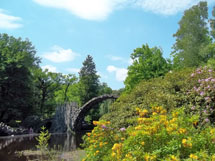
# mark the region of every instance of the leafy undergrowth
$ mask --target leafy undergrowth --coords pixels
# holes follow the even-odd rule
[[[94,125],[97,125],[92,132],[87,134],[84,138],[84,144],[87,155],[84,160],[89,161],[176,161],[215,161],[215,129],[214,125],[215,119],[215,71],[207,67],[202,67],[197,69],[185,69],[168,73],[165,77],[144,81],[139,84],[129,93],[124,93],[112,106],[109,113],[103,116],[99,122],[94,122]]]
[[[98,121],[100,122],[93,121],[96,126],[92,132],[87,134],[84,138],[84,144],[87,155],[84,161],[151,161],[155,160],[162,161],[178,161],[176,160],[191,161],[197,160],[202,161],[215,161],[215,128],[209,123],[205,123],[204,126],[199,126],[200,115],[192,115],[186,114],[184,108],[179,108],[168,114],[165,108],[159,107],[154,107],[149,110],[136,108],[137,117],[136,120],[136,126],[132,126],[127,128],[113,128],[111,123],[107,121]]]

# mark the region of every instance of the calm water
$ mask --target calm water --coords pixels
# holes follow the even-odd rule
[[[7,137],[0,137],[0,161],[27,161],[27,160],[24,156],[20,157],[17,156],[16,151],[31,150],[36,150],[35,144],[36,146],[37,142],[35,138],[35,135],[19,135],[21,136]],[[75,150],[75,149],[80,148],[81,138],[82,137],[84,133],[80,133],[75,136],[67,134],[52,134],[51,138],[49,141],[49,143],[50,147],[54,147],[54,145],[58,145],[62,148],[63,152]]]

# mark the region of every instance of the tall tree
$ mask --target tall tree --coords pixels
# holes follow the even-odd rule
[[[34,92],[35,96],[34,101],[35,101],[34,106],[36,106],[37,113],[38,113],[43,117],[48,117],[52,114],[55,109],[56,105],[55,98],[55,94],[54,96],[55,91],[59,89],[60,88],[60,84],[62,79],[62,75],[58,73],[56,73],[48,72],[48,70],[42,71],[42,69],[38,69],[33,72],[34,78],[35,89]]]
[[[80,98],[81,104],[83,104],[90,100],[92,98],[96,96],[98,96],[99,88],[99,76],[97,74],[95,63],[94,64],[92,56],[88,55],[86,59],[83,63],[83,65],[79,73],[80,85]]]
[[[142,48],[138,48],[134,50],[135,51],[131,54],[131,58],[133,62],[133,64],[128,67],[128,75],[125,81],[126,90],[130,90],[137,84],[142,80],[146,79],[145,80],[157,77],[162,76],[170,70],[170,63],[168,63],[168,61],[162,57],[162,51],[158,48],[157,47],[151,48],[146,44],[147,45],[143,45]]]
[[[213,8],[212,14],[213,18],[210,20],[211,34],[214,39],[215,39],[215,5]]]
[[[176,37],[176,42],[173,46],[173,50],[172,54],[174,58],[174,63],[175,67],[190,67],[197,66],[203,62],[204,62],[204,57],[202,54],[201,50],[208,45],[211,41],[210,37],[209,36],[209,30],[207,26],[208,18],[208,11],[207,2],[201,2],[197,5],[195,5],[191,8],[185,11],[183,16],[181,20],[179,22],[179,27],[178,31],[172,36]]]
[[[75,102],[79,103],[78,98],[77,100],[77,96],[79,98],[77,83],[77,79],[78,80],[76,76],[72,74],[67,74],[69,75],[62,75],[62,79],[59,90],[55,91],[55,98],[57,102],[57,103],[62,104],[64,104],[66,102]]]
[[[24,40],[24,41],[20,38],[15,38],[6,34],[0,34],[0,120],[7,122],[13,119],[22,119],[32,111],[33,95],[33,91],[32,87],[33,85],[33,81],[32,77],[31,70],[38,67],[39,59],[35,56],[36,52],[35,48],[32,45],[28,40]]]

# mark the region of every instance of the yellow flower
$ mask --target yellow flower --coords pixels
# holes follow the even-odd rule
[[[119,144],[117,143],[116,142],[112,148],[113,151],[120,149],[122,145],[120,142]]]
[[[160,112],[162,115],[163,115],[167,113],[167,111],[165,109]]]
[[[92,133],[87,133],[88,138],[91,134]]]
[[[103,146],[103,142],[100,142],[99,146],[102,147]]]
[[[185,134],[186,133],[186,129],[182,128],[180,128],[179,131],[180,134]]]
[[[142,143],[141,141],[141,145],[143,145],[144,147],[145,143],[144,140]]]
[[[144,117],[147,113],[148,115],[148,110],[144,109],[144,110],[139,112],[140,117]]]
[[[215,161],[215,155],[212,156],[212,161]]]
[[[177,118],[172,118],[174,119],[170,120],[170,123],[175,123],[177,120]]]
[[[93,125],[98,125],[100,123],[97,121],[93,121]]]
[[[187,140],[186,139],[182,139],[182,143],[185,144],[186,144]]]
[[[189,136],[188,140],[186,139],[182,139],[182,143],[184,147],[188,147],[191,148],[192,147],[191,138]]]
[[[141,110],[140,109],[140,108],[137,107],[136,110],[138,114]]]
[[[178,161],[178,159],[173,155],[171,155],[170,159],[171,157],[171,161]]]
[[[97,155],[99,152],[99,150],[97,150],[96,153]]]
[[[215,129],[211,129],[210,132],[211,136],[212,135],[215,133]]]
[[[150,157],[147,153],[144,157],[145,160],[148,161],[149,161]]]
[[[171,115],[176,118],[176,116],[177,118],[179,113],[178,112],[175,112]]]
[[[141,130],[142,128],[142,126],[138,125],[140,126],[136,126],[135,129],[136,130]]]
[[[127,158],[132,158],[132,155],[129,153],[124,156]]]
[[[191,153],[189,157],[192,159],[196,159],[197,161],[198,157],[196,155],[192,154]]]
[[[168,133],[171,133],[174,129],[171,127],[167,127],[166,129]]]
[[[116,155],[115,151],[114,153],[113,151],[111,155],[113,156],[111,157],[113,157],[117,156]]]
[[[152,115],[157,115],[157,113],[155,112],[153,112]]]

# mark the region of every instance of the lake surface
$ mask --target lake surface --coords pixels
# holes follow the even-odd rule
[[[0,161],[27,161],[27,158],[24,156],[18,156],[17,153],[18,152],[25,150],[36,150],[37,141],[35,140],[36,135],[30,134],[28,135],[24,135],[4,137],[0,137]],[[79,133],[75,135],[76,136],[69,134],[52,134],[50,139],[49,142],[50,147],[52,148],[55,146],[60,146],[62,151],[64,152],[73,151],[80,147],[80,143],[82,142],[82,139],[81,139],[84,134],[85,133]]]

